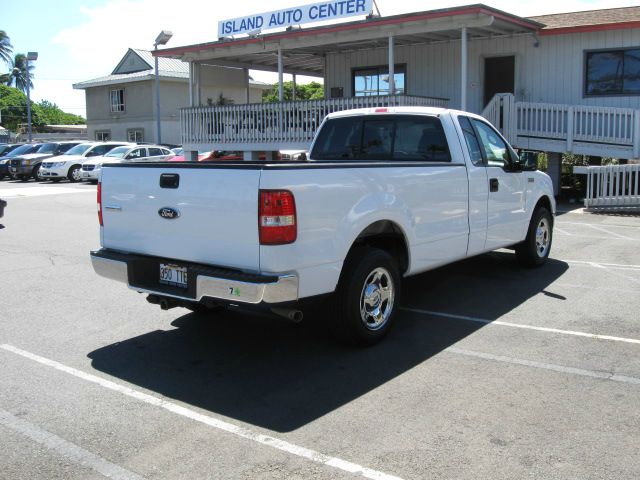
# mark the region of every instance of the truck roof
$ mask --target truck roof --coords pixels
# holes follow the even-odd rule
[[[382,106],[380,107],[373,107],[338,111],[327,115],[327,119],[340,117],[364,115],[395,114],[433,115],[438,116],[444,113],[448,113],[463,114],[471,117],[480,118],[484,118],[476,114],[469,112],[445,108],[435,107],[407,106]]]

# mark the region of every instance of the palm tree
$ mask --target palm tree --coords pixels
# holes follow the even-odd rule
[[[11,56],[13,48],[10,42],[10,39],[7,34],[4,30],[0,30],[0,59],[4,60],[6,63],[11,64]]]
[[[29,82],[29,87],[33,89],[33,84],[32,79],[34,74],[30,72],[34,69],[34,65],[29,65],[27,73],[27,59],[25,54],[15,54],[14,59],[10,65],[10,69],[6,83],[8,86],[12,86],[26,93],[27,81]]]

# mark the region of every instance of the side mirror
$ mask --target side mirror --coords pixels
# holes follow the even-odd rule
[[[527,171],[533,171],[537,170],[537,164],[538,152],[531,151],[525,150],[520,150],[519,155],[519,162],[521,165],[522,170]]]

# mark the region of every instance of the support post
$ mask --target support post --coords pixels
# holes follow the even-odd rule
[[[461,30],[461,110],[467,110],[467,68],[468,64],[467,57],[467,27],[463,26]]]
[[[569,107],[567,110],[567,148],[566,146],[568,152],[572,152],[573,148],[574,126],[574,120],[575,116],[573,107]]]
[[[292,100],[295,101],[296,101],[297,94],[296,91],[297,87],[296,80],[296,74],[293,74],[292,77]]]
[[[189,106],[192,107],[194,106],[194,65],[192,61],[190,61],[189,64]]]
[[[284,100],[283,81],[283,64],[282,51],[281,46],[278,46],[278,76],[279,98],[280,103]]]
[[[244,67],[243,72],[244,70],[245,90],[245,103],[249,104],[250,102],[250,84],[249,69]]]
[[[160,96],[159,73],[159,61],[158,56],[154,56],[155,63],[155,96],[156,118],[156,144],[162,144],[161,135],[161,123],[160,100]],[[158,45],[156,42],[155,47],[156,53]]]
[[[31,143],[32,139],[32,118],[31,114],[30,95],[30,82],[31,80],[29,76],[29,59],[27,56],[26,61],[26,85],[27,103],[28,137],[28,142]]]
[[[202,66],[198,63],[194,63],[195,89],[195,102],[196,106],[201,106],[201,74]]]
[[[640,110],[635,110],[634,115],[633,139],[633,158],[636,159],[640,158]]]
[[[553,152],[548,152],[547,154],[548,164],[547,173],[550,177],[552,181],[554,196],[558,196],[560,192],[561,170],[562,158],[562,154]]]
[[[392,34],[389,34],[388,41],[388,68],[389,82],[388,80],[389,86],[389,95],[395,95],[395,81],[394,74],[395,76],[394,65],[394,38]]]

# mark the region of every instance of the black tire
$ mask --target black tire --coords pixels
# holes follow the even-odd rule
[[[32,174],[31,175],[35,181],[37,181],[41,180],[39,177],[40,164],[32,170]]]
[[[81,165],[74,165],[69,169],[67,177],[69,181],[73,183],[78,182],[82,179],[79,175],[80,170],[81,172]]]
[[[352,251],[345,263],[335,294],[334,309],[331,316],[332,330],[339,340],[352,345],[368,346],[380,341],[388,332],[393,325],[399,303],[401,290],[401,277],[396,260],[384,250],[370,247],[362,247]]]
[[[536,267],[542,265],[547,261],[551,248],[553,233],[553,220],[551,214],[547,208],[543,207],[538,207],[534,212],[532,216],[525,240],[516,246],[516,255],[519,262],[523,265],[529,267]]]

